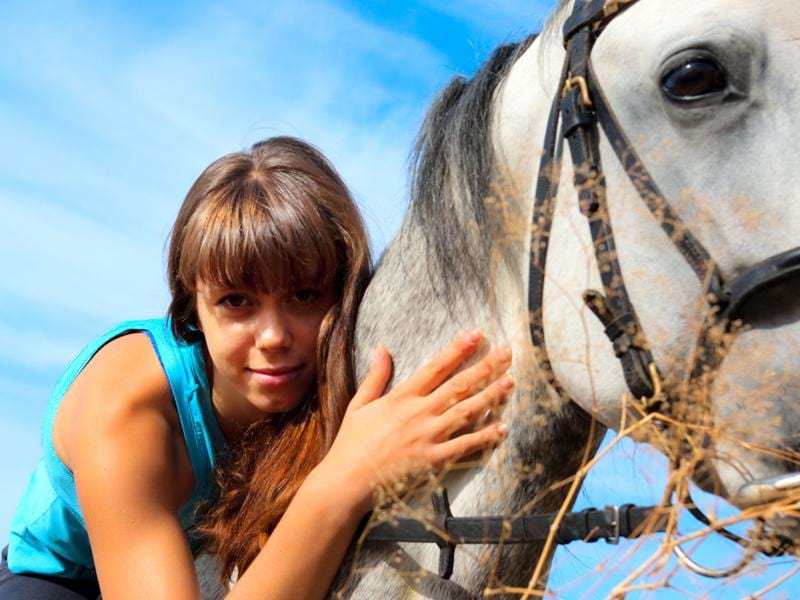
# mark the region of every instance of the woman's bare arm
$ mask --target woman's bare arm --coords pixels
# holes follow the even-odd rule
[[[71,418],[64,420],[59,431],[69,466],[73,471],[80,504],[86,523],[103,598],[107,600],[128,599],[194,599],[199,597],[199,588],[190,549],[178,518],[178,510],[191,494],[193,477],[174,409],[169,385],[146,334],[134,334],[112,341],[98,353],[70,389]]]
[[[501,403],[511,389],[511,380],[501,377],[510,365],[510,350],[497,350],[474,366],[448,380],[455,369],[476,350],[477,340],[464,339],[457,342],[387,395],[380,397],[391,375],[391,361],[386,351],[381,354],[350,405],[331,451],[305,481],[262,550],[234,587],[229,597],[238,600],[265,598],[272,600],[324,598],[337,571],[360,520],[372,506],[372,492],[377,484],[398,481],[498,442],[504,436],[505,428],[492,425],[451,438],[452,434],[475,421],[489,408]]]

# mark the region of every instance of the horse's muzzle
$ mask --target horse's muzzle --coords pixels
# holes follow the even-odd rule
[[[795,494],[800,502],[800,473],[788,473],[782,475],[751,481],[741,486],[738,491],[731,499],[740,508],[755,506],[784,499]]]

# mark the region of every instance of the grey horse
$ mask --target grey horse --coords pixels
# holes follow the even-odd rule
[[[513,515],[553,511],[564,501],[568,487],[556,485],[574,475],[585,456],[593,454],[606,427],[620,429],[627,386],[604,330],[580,299],[586,288],[602,288],[586,220],[579,212],[570,165],[565,164],[552,230],[544,293],[544,325],[552,366],[565,393],[560,397],[541,377],[530,340],[527,299],[531,212],[546,118],[565,56],[559,33],[573,3],[563,1],[539,37],[499,48],[471,80],[456,79],[440,94],[422,126],[413,160],[411,205],[400,231],[384,255],[360,310],[357,345],[363,374],[370,350],[379,343],[387,343],[395,359],[396,378],[404,378],[458,332],[480,325],[494,343],[509,343],[515,348],[515,374],[520,386],[504,415],[512,425],[509,440],[475,467],[451,471],[441,482],[450,492],[454,516]],[[796,79],[800,12],[789,0],[764,3],[712,0],[640,0],[609,24],[593,51],[594,67],[619,120],[672,205],[713,256],[724,276],[733,276],[751,264],[800,245],[800,204],[784,200],[798,188],[800,173],[786,157],[797,151],[800,99],[786,83]],[[709,450],[712,490],[743,508],[796,489],[794,449],[800,424],[800,326],[795,316],[782,315],[778,322],[737,336],[721,365],[710,396],[710,411],[719,435]],[[685,369],[701,324],[702,287],[641,201],[605,138],[600,146],[608,179],[611,220],[615,223],[619,261],[657,363],[668,377]],[[340,595],[352,598],[404,597],[455,598],[528,588],[542,545],[460,548],[450,582],[436,576],[438,549],[434,544],[364,544],[338,581]],[[725,90],[696,101],[672,101],[663,89],[665,76],[699,58],[719,71]],[[422,494],[405,509],[420,518],[431,518],[430,505]]]

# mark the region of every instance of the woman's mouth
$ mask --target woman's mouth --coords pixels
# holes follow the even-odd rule
[[[256,369],[248,368],[247,369],[251,376],[259,385],[270,386],[276,386],[285,384],[295,379],[302,371],[304,365],[297,365],[293,366],[288,366],[265,368]]]

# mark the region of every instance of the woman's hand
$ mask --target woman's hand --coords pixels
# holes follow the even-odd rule
[[[508,349],[495,350],[475,365],[452,377],[453,372],[469,357],[474,354],[482,336],[476,332],[457,341],[405,381],[382,396],[392,372],[391,358],[384,348],[377,352],[371,369],[346,411],[341,427],[328,454],[305,480],[259,554],[234,587],[230,598],[320,598],[325,595],[364,513],[372,508],[374,487],[400,482],[497,442],[506,434],[502,425],[492,424],[472,431],[487,410],[502,403],[514,385],[506,374],[512,357]]]
[[[392,373],[391,357],[385,349],[379,348],[375,354],[372,367],[349,406],[332,447],[313,475],[325,478],[331,485],[344,486],[359,511],[365,512],[372,507],[372,492],[377,485],[392,485],[499,442],[508,430],[503,422],[485,425],[473,431],[475,425],[486,412],[504,402],[513,387],[513,379],[506,373],[511,363],[510,348],[495,349],[475,365],[452,377],[453,372],[475,351],[483,336],[476,331],[458,340],[406,380],[381,397]]]

